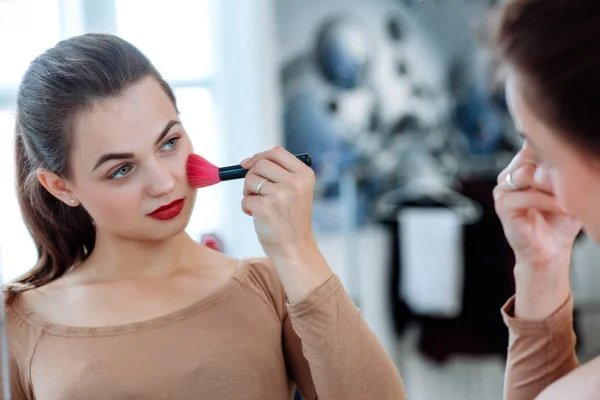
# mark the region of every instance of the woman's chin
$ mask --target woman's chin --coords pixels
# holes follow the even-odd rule
[[[121,236],[130,238],[136,241],[142,241],[157,242],[170,239],[184,232],[188,224],[189,216],[187,218],[183,213],[175,218],[168,220],[150,220],[133,230],[127,232],[123,232]]]
[[[141,232],[137,235],[140,241],[159,242],[171,239],[181,234],[185,231],[186,225],[181,223],[177,224],[173,224],[172,226],[155,229],[153,231]]]
[[[158,221],[153,221],[153,227],[143,231],[142,234],[145,236],[149,236],[155,240],[161,240],[168,239],[179,234],[184,231],[187,227],[191,216],[187,213],[183,213],[174,218],[170,220]]]

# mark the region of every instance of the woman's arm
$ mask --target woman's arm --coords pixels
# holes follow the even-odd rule
[[[312,232],[312,206],[315,178],[312,170],[283,148],[276,147],[241,162],[242,167],[249,169],[245,179],[242,207],[244,212],[253,218],[256,232],[265,253],[272,262],[290,303],[287,316],[300,340],[290,346],[291,330],[286,326],[285,332],[289,334],[285,344],[288,356],[298,358],[300,345],[309,365],[317,396],[322,399],[405,399],[402,382],[395,367],[376,337],[368,327],[336,276],[332,272],[319,250]],[[300,384],[308,381],[305,374],[296,374],[295,380]],[[298,365],[302,361],[288,358],[290,366]]]
[[[13,357],[10,357],[9,368],[9,383],[8,390],[10,390],[10,400],[27,400],[27,398],[23,387],[21,383],[21,377],[18,370],[17,364]],[[2,387],[0,390],[0,399],[4,399],[4,393],[1,391],[5,389]]]
[[[511,298],[505,305],[502,310],[504,320],[509,329],[509,350],[506,368],[505,387],[505,400],[529,400],[533,399],[552,383],[578,367],[578,361],[575,354],[575,345],[576,339],[573,329],[573,301],[570,295],[561,306],[549,316],[542,320],[529,320],[515,317],[515,297]]]
[[[288,314],[284,324],[284,343],[286,356],[291,374],[305,399],[384,399],[405,400],[406,396],[401,378],[395,366],[376,336],[370,329],[347,293],[338,277],[334,275],[308,297],[294,304],[288,304]]]
[[[495,208],[503,227],[506,238],[514,252],[516,263],[514,270],[516,294],[503,308],[504,319],[510,330],[509,352],[505,382],[505,400],[532,400],[553,382],[565,375],[578,366],[574,351],[575,339],[572,323],[572,300],[570,295],[569,270],[574,241],[582,226],[581,222],[567,213],[554,194],[552,180],[552,171],[539,161],[526,140],[521,149],[506,168],[498,175],[498,184],[494,190]]]
[[[24,326],[15,316],[10,307],[6,307],[6,317],[5,321],[8,329],[6,330],[8,346],[4,346],[0,345],[0,378],[3,378],[0,382],[0,400],[4,400],[6,396],[6,391],[10,392],[8,399],[15,400],[27,400],[26,387],[28,379],[27,371],[19,364],[18,360],[25,360],[29,358],[23,354],[26,354],[28,348],[27,344],[30,337],[27,331],[19,329]],[[8,361],[7,365],[4,364],[6,359]]]

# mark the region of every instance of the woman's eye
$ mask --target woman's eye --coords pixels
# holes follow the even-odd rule
[[[132,167],[132,166],[128,164],[120,167],[112,174],[110,178],[113,179],[123,179],[130,171]]]
[[[180,138],[171,138],[163,144],[162,149],[163,150],[171,150],[175,148],[179,139]]]

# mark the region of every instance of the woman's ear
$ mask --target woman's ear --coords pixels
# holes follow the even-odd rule
[[[48,171],[44,169],[37,169],[37,177],[39,181],[44,187],[45,189],[58,199],[70,206],[76,206],[80,204],[75,197],[67,182],[63,178],[59,177],[56,173]]]

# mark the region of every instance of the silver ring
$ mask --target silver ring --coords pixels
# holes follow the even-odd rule
[[[516,191],[519,190],[518,186],[515,184],[512,175],[512,173],[508,173],[505,178],[506,183],[507,183],[510,188]]]
[[[269,181],[268,179],[264,179],[257,185],[256,192],[257,196],[261,196],[260,192],[263,187]]]

